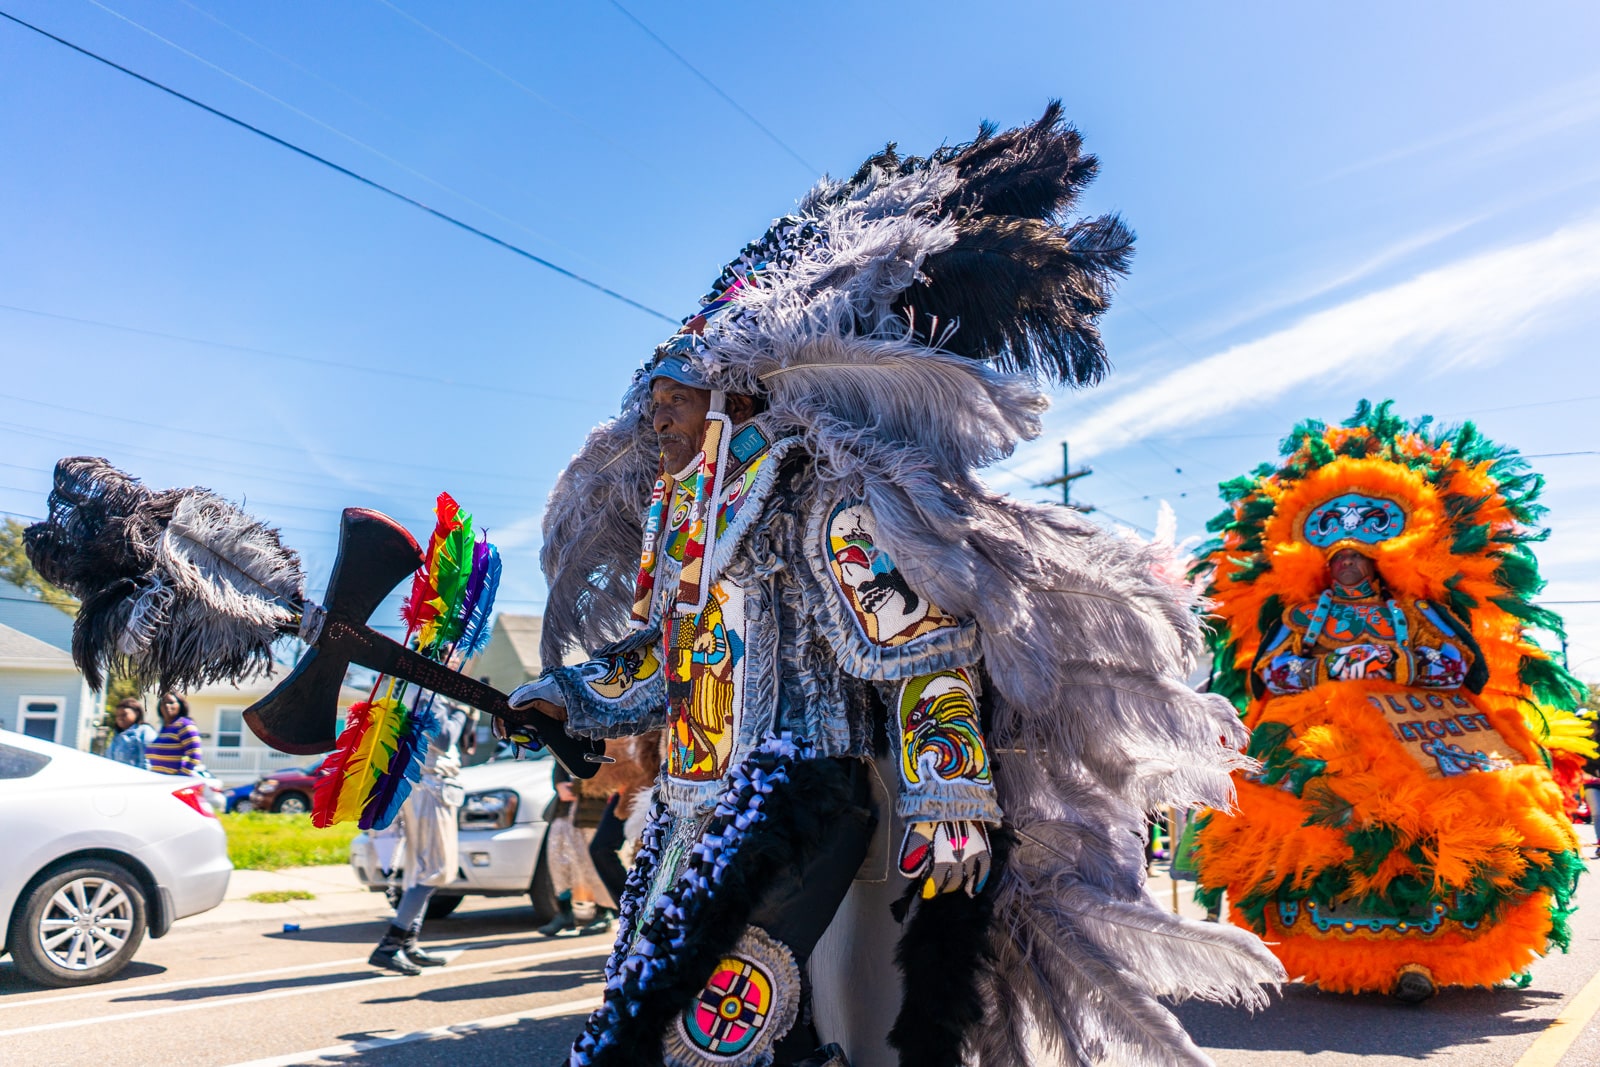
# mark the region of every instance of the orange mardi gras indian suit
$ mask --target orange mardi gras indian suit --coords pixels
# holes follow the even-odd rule
[[[1515,454],[1480,437],[1472,426],[1436,432],[1426,419],[1411,425],[1365,402],[1343,426],[1303,423],[1285,443],[1285,460],[1222,486],[1230,506],[1210,527],[1221,536],[1200,551],[1216,608],[1214,687],[1244,709],[1259,770],[1237,775],[1238,809],[1204,816],[1196,837],[1201,900],[1214,908],[1226,890],[1233,921],[1262,935],[1293,975],[1331,991],[1382,991],[1415,1001],[1446,985],[1490,985],[1517,974],[1552,943],[1566,948],[1570,899],[1582,862],[1547,750],[1571,716],[1581,687],[1531,639],[1531,626],[1559,633],[1560,620],[1529,602],[1541,585],[1527,542],[1536,538],[1538,480]]]

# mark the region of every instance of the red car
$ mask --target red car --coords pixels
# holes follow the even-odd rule
[[[311,810],[314,791],[318,783],[324,776],[322,769],[326,756],[303,768],[286,768],[265,776],[256,783],[250,798],[255,811],[302,814]]]

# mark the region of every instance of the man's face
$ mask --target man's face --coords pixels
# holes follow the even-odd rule
[[[669,471],[680,471],[693,460],[699,448],[711,397],[710,391],[685,385],[668,378],[657,378],[651,385],[653,426],[658,436],[659,446]]]
[[[1333,556],[1329,563],[1331,576],[1334,581],[1346,586],[1356,586],[1372,578],[1375,574],[1375,566],[1366,556],[1349,549],[1342,549]]]

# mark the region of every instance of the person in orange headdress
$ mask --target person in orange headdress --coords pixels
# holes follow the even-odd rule
[[[1523,716],[1524,705],[1570,710],[1581,689],[1531,638],[1527,623],[1558,629],[1560,620],[1528,603],[1541,584],[1527,542],[1535,537],[1537,480],[1514,454],[1485,440],[1470,426],[1446,434],[1365,404],[1343,427],[1306,423],[1286,442],[1285,462],[1223,486],[1232,506],[1212,524],[1223,536],[1201,551],[1221,623],[1213,637],[1218,666],[1213,685],[1245,708],[1257,770],[1238,774],[1238,811],[1208,813],[1196,839],[1202,900],[1212,904],[1226,891],[1233,921],[1262,935],[1293,975],[1331,991],[1385,991],[1410,1002],[1428,998],[1441,986],[1493,984],[1519,973],[1552,942],[1565,948],[1570,896],[1582,863],[1545,750]]]

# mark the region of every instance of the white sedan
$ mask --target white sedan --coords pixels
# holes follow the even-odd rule
[[[5,862],[0,864],[0,917],[6,950],[21,973],[39,984],[61,987],[103,981],[120,971],[133,956],[147,931],[155,939],[166,934],[175,920],[211,909],[223,900],[231,873],[225,835],[205,797],[206,785],[200,779],[157,774],[21,734],[0,729],[0,825],[3,829]]]
[[[506,896],[529,894],[536,921],[543,922],[554,914],[557,902],[542,860],[546,828],[545,813],[554,797],[552,774],[554,762],[545,752],[532,759],[502,759],[463,768],[458,779],[466,794],[458,813],[459,877],[439,888],[428,904],[427,917],[439,919],[453,911],[465,895]],[[391,901],[398,898],[392,891],[401,879],[400,872],[389,869],[395,839],[390,835],[362,832],[351,841],[350,860],[358,879],[372,891],[391,891]]]

